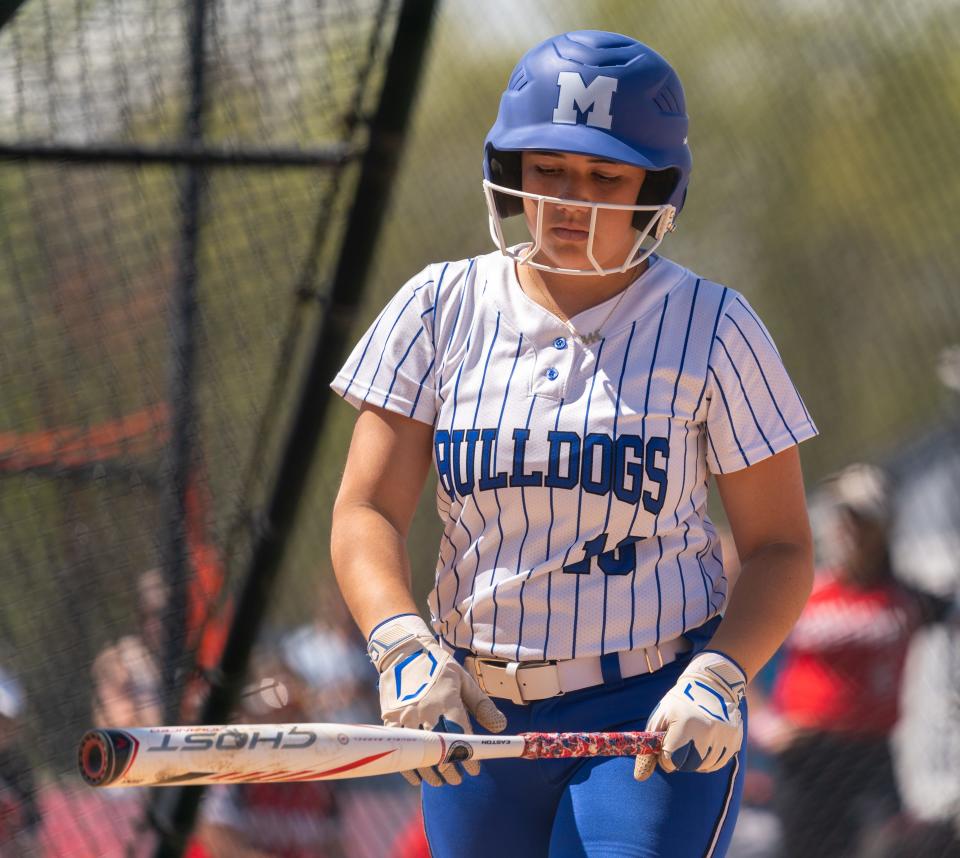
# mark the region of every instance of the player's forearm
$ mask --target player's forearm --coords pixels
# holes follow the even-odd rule
[[[419,613],[411,592],[410,566],[405,544],[405,536],[374,506],[360,502],[340,503],[334,510],[331,538],[331,552],[335,574],[343,597],[357,624],[365,636],[383,619],[402,613]]]
[[[771,544],[759,550],[742,562],[741,572],[729,601],[724,618],[709,646],[734,658],[750,680],[772,656],[789,633],[799,616],[810,593],[813,580],[813,560],[811,546],[803,544]]]

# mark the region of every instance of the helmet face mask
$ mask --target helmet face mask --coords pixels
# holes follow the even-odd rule
[[[483,165],[485,191],[492,239],[505,255],[536,268],[557,273],[598,275],[623,272],[641,263],[657,248],[683,206],[692,161],[686,139],[687,123],[682,86],[673,69],[656,52],[627,36],[597,31],[577,31],[552,38],[529,50],[516,66],[501,100],[498,117],[485,142]],[[521,153],[533,150],[584,155],[644,168],[646,176],[634,206],[557,198],[523,191],[521,179]],[[586,258],[589,264],[582,268],[563,268],[543,261],[543,208],[547,205],[588,208],[591,216]],[[604,210],[632,210],[636,239],[623,261],[603,267],[594,254],[598,216]],[[524,200],[537,203],[530,246],[508,248],[501,220],[524,212]]]
[[[673,229],[674,207],[670,205],[630,205],[566,199],[521,191],[484,180],[483,186],[488,209],[491,238],[505,256],[539,270],[572,275],[604,275],[624,272],[644,261],[659,245],[666,233]],[[548,204],[569,208],[585,208],[589,210],[589,229],[585,253],[591,268],[563,268],[536,259],[544,246],[544,209]],[[637,213],[633,217],[636,239],[621,265],[604,266],[595,255],[598,215],[603,211],[629,211]],[[536,216],[530,245],[508,246],[503,230],[501,210],[505,197],[518,202],[522,212],[524,199],[536,202]],[[653,243],[644,249],[643,242],[652,235]],[[638,229],[635,224],[639,218],[646,224]]]

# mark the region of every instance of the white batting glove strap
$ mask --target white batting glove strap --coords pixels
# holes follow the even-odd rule
[[[367,643],[367,652],[371,661],[378,671],[382,672],[384,659],[389,655],[396,652],[399,646],[413,639],[421,639],[430,643],[434,642],[434,635],[422,618],[414,614],[401,614],[383,621],[373,629]]]
[[[743,725],[739,707],[745,693],[746,678],[739,666],[721,653],[709,651],[696,655],[680,676],[676,684],[662,699],[648,720],[647,730],[666,731],[658,762],[665,771],[710,772],[720,769],[739,751],[743,736]]]
[[[402,615],[387,620],[374,629],[368,643],[368,653],[380,672],[379,688],[382,719],[386,725],[418,729],[439,729],[446,732],[464,732],[470,729],[468,710],[485,729],[500,733],[506,726],[506,718],[463,668],[436,641],[425,622],[416,615]],[[461,777],[454,764],[403,773],[409,782],[416,783],[419,778],[434,786],[461,783]],[[479,774],[479,762],[465,761],[460,764],[471,775]]]

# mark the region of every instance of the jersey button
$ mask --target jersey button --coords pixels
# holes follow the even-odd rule
[[[557,337],[553,343],[554,347],[558,350],[562,350],[567,348],[567,341],[562,337]]]
[[[545,370],[545,375],[549,380],[554,381],[559,377],[559,373],[557,369],[552,367]]]

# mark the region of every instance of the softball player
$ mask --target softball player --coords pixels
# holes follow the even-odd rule
[[[428,266],[398,292],[354,350],[332,387],[360,410],[334,514],[332,548],[337,577],[379,672],[382,715],[387,724],[433,729],[482,731],[665,729],[658,770],[647,780],[636,780],[630,759],[475,763],[407,773],[421,787],[427,835],[435,856],[722,856],[734,825],[742,785],[746,682],[776,650],[801,610],[812,581],[812,556],[797,445],[817,432],[764,326],[742,296],[655,253],[683,205],[691,167],[683,89],[671,66],[650,48],[618,34],[581,30],[553,38],[529,50],[514,70],[483,151],[484,185],[496,253]],[[444,528],[429,606],[433,628],[420,619],[411,592],[405,538],[431,459],[438,475],[437,506]],[[716,480],[743,565],[736,592],[729,600],[717,533],[706,513],[708,475]],[[531,240],[509,247],[501,223],[513,215],[524,218]]]

